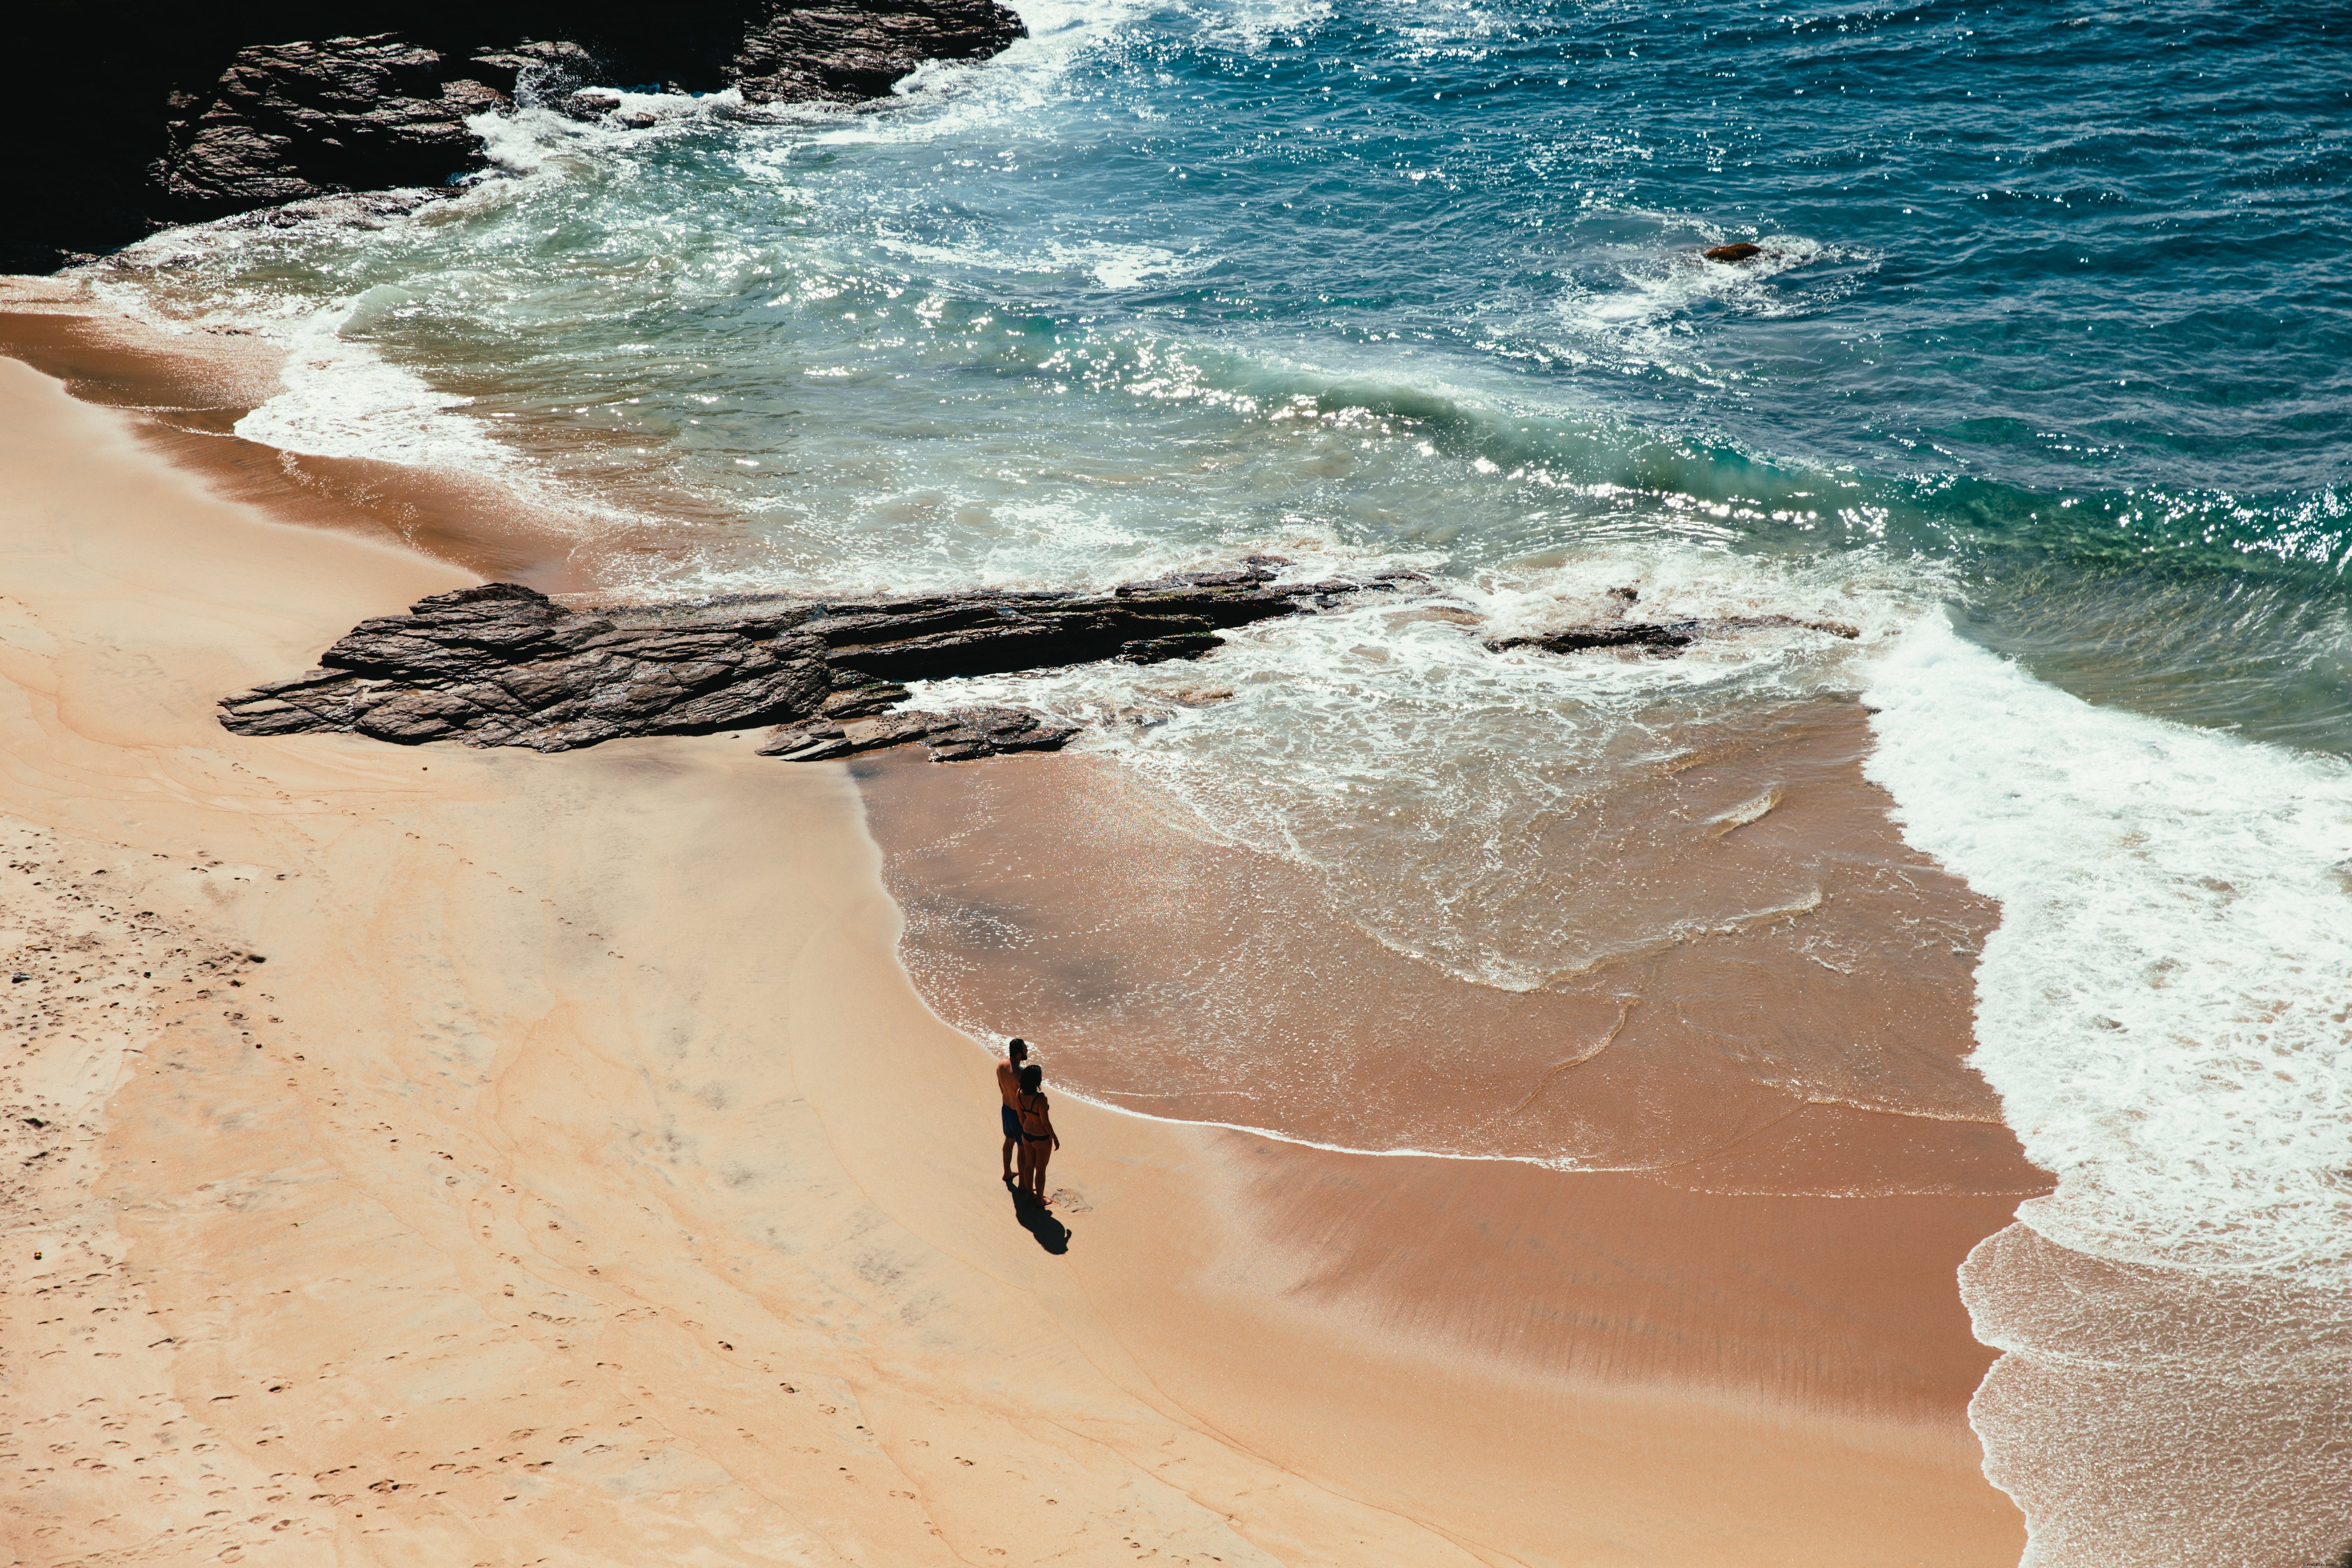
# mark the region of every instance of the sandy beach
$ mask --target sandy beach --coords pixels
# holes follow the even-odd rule
[[[334,482],[119,389],[102,408],[16,361],[0,363],[0,793],[10,985],[1,1078],[12,1166],[0,1338],[1,1533],[16,1563],[750,1563],[1921,1564],[2012,1564],[2024,1544],[2017,1510],[1984,1479],[1963,1408],[1992,1355],[1969,1336],[1955,1271],[2015,1206],[2015,1173],[1953,1141],[1910,1150],[1943,1191],[1780,1197],[1510,1163],[1350,1155],[1061,1100],[1056,1222],[1023,1225],[998,1178],[989,1058],[929,1009],[898,959],[901,923],[850,771],[757,758],[753,734],[619,742],[557,757],[320,737],[244,741],[214,722],[219,696],[305,667],[352,622],[499,572],[571,587],[544,540],[452,516],[351,468]],[[56,374],[91,341],[48,325],[11,350]]]

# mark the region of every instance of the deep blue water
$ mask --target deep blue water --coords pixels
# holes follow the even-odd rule
[[[1460,355],[1493,359],[1664,432],[1889,473],[1973,474],[2031,486],[2315,493],[2341,480],[2352,411],[2347,372],[2347,121],[2352,88],[2342,11],[2243,6],[1832,8],[1772,4],[1733,6],[1352,6],[1244,48],[1198,23],[1145,36],[1105,59],[1052,159],[1019,171],[1028,185],[1074,177],[1117,199],[1087,228],[1163,245],[1176,237],[1229,259],[1153,307],[1338,338],[1400,331]],[[1667,342],[1597,355],[1559,327],[1562,298],[1612,297],[1678,244],[1801,236],[1825,253],[1759,300],[1685,292],[1654,315]],[[1014,176],[975,188],[956,175],[961,200],[982,206],[1085,213],[1086,195],[1040,200]],[[1165,124],[1133,124],[1139,106],[1166,114]],[[2337,534],[2308,552],[2341,555]]]

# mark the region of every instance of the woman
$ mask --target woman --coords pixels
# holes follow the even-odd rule
[[[1050,1206],[1044,1189],[1045,1173],[1052,1152],[1059,1149],[1058,1137],[1052,1125],[1048,1100],[1042,1092],[1043,1070],[1041,1066],[1032,1062],[1022,1067],[1019,1073],[1020,1090],[1013,1107],[1024,1133],[1019,1165],[1021,1188],[1044,1206]]]

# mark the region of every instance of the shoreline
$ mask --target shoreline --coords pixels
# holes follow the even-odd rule
[[[219,1440],[266,1484],[274,1447],[299,1447],[312,1476],[372,1462],[383,1476],[274,1507],[303,1527],[244,1526],[258,1553],[396,1521],[504,1563],[562,1549],[583,1563],[639,1528],[599,1495],[658,1496],[660,1526],[719,1546],[791,1526],[821,1556],[867,1541],[908,1562],[984,1556],[996,1535],[1098,1552],[1113,1529],[1194,1561],[1622,1561],[1873,1562],[1933,1539],[1944,1562],[2014,1562],[2023,1538],[2013,1507],[1984,1482],[1960,1408],[1895,1420],[1765,1395],[1752,1377],[1685,1389],[1634,1359],[1625,1384],[1603,1385],[1560,1356],[1479,1361],[1393,1280],[1335,1279],[1316,1256],[1370,1184],[1416,1202],[1380,1161],[1075,1105],[1065,1255],[1048,1251],[1004,1214],[977,1127],[989,1089],[969,1039],[936,1020],[898,963],[898,920],[847,774],[761,762],[740,738],[618,742],[562,760],[331,741],[240,742],[211,727],[208,692],[236,668],[303,657],[354,620],[466,575],[336,531],[260,522],[254,500],[209,495],[124,437],[125,417],[73,406],[6,365],[11,416],[86,458],[79,477],[11,439],[10,461],[84,521],[74,549],[20,595],[47,619],[49,677],[9,670],[31,706],[14,749],[117,777],[193,769],[203,784],[135,804],[13,773],[7,813],[89,846],[231,837],[296,873],[221,900],[180,900],[188,925],[267,942],[286,1030],[304,1036],[307,1073],[267,1084],[237,1038],[206,1023],[179,1068],[130,1076],[108,1099],[109,1199],[130,1236],[121,1284],[184,1329],[152,1363],[184,1410],[226,1408],[296,1349],[328,1352],[305,1419],[218,1416]],[[153,585],[159,575],[228,641],[151,690],[160,647],[132,627],[111,673],[75,638],[118,628],[130,600],[72,579],[94,549]],[[581,1437],[510,1498],[436,1493],[434,1463],[486,1467],[523,1409]],[[743,1362],[756,1342],[813,1388],[836,1379],[864,1422],[787,1415]],[[93,1551],[101,1481],[48,1482],[51,1522]],[[648,1410],[667,1435],[629,1469],[569,1482],[564,1452],[625,1451]],[[355,1360],[362,1327],[436,1364],[425,1392]],[[659,1368],[625,1396],[576,1366],[590,1338]],[[291,1205],[326,1239],[290,1258],[247,1216]],[[979,1486],[972,1453],[1014,1454],[1054,1495]],[[55,557],[56,527],[14,507],[11,551]],[[362,1441],[347,1415],[373,1398],[409,1448]],[[473,1162],[463,1203],[433,1196],[436,1153]],[[476,883],[459,864],[537,846],[539,863]],[[851,1506],[839,1476],[880,1464],[901,1484]],[[131,522],[123,485],[170,501],[163,528]],[[198,1221],[184,1196],[214,1184],[250,1197]],[[361,1258],[445,1259],[379,1287]],[[663,955],[608,978],[576,915],[613,953]],[[559,1227],[595,1237],[595,1267],[569,1257]],[[428,1153],[359,1146],[379,1123]],[[44,1420],[12,1377],[12,1425]],[[1503,1184],[1582,1179],[1528,1165]],[[782,1063],[736,1043],[782,1033]],[[500,1308],[500,1289],[538,1295],[532,1314]],[[1163,1448],[1206,1479],[1171,1485]],[[205,1305],[225,1285],[256,1317]],[[366,1039],[384,1018],[410,1022],[400,1040]],[[1554,1324],[1549,1347],[1604,1331]],[[754,1429],[789,1424],[801,1454]],[[138,1175],[142,1154],[185,1180]],[[693,1437],[705,1419],[742,1436]],[[516,1352],[551,1370],[518,1379]]]
[[[1705,837],[1652,874],[1698,884],[1721,905],[1766,877],[1813,882],[1811,911],[1690,934],[1580,980],[1509,992],[1404,954],[1370,931],[1306,867],[1219,843],[1110,757],[1069,752],[982,773],[934,770],[883,752],[854,763],[910,928],[904,958],[943,1016],[983,1034],[1034,1033],[1021,1020],[1051,1018],[1063,1039],[1062,1079],[1129,1109],[1202,1123],[1259,1127],[1309,1147],[1502,1155],[1548,1169],[1635,1172],[1694,1190],[1750,1194],[2032,1195],[2048,1190],[1967,1061],[1974,942],[1993,921],[1990,907],[1902,844],[1856,765],[1866,739],[1854,704],[1811,704],[1794,727],[1811,758],[1785,744],[1716,777],[1689,767],[1610,803],[1622,837],[1638,809],[1667,837],[1719,797],[1752,795],[1761,770],[1790,784],[1771,826],[1732,846]],[[1572,887],[1574,868],[1546,864],[1541,874]],[[1888,930],[1924,934],[1897,945],[1878,938]]]
[[[120,411],[131,420],[143,444],[163,460],[203,476],[216,494],[253,507],[283,522],[347,533],[424,554],[484,579],[519,581],[553,595],[591,594],[596,582],[593,564],[583,564],[583,533],[568,525],[582,520],[549,517],[490,479],[363,458],[330,458],[293,453],[236,436],[234,425],[276,394],[278,368],[290,353],[257,338],[192,331],[179,334],[113,314],[73,285],[50,279],[0,277],[0,353],[60,383],[80,402]],[[628,548],[624,539],[605,542],[608,548]]]

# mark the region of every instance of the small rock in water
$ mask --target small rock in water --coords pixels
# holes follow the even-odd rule
[[[1764,254],[1763,247],[1751,243],[1739,242],[1708,248],[1702,253],[1706,259],[1728,265],[1735,265],[1746,262]]]
[[[1670,652],[1678,651],[1696,639],[1698,624],[1696,620],[1670,623],[1615,623],[1572,626],[1540,635],[1507,637],[1490,642],[1487,646],[1497,652],[1530,647],[1556,653],[1578,652],[1599,648],[1634,647]]]
[[[1631,647],[1673,655],[1699,640],[1750,629],[1807,629],[1850,640],[1859,638],[1859,629],[1845,623],[1807,620],[1779,615],[1654,622],[1613,622],[1576,626],[1538,635],[1506,637],[1486,643],[1491,651],[1501,652],[1530,647],[1555,653],[1573,653],[1601,648]]]

